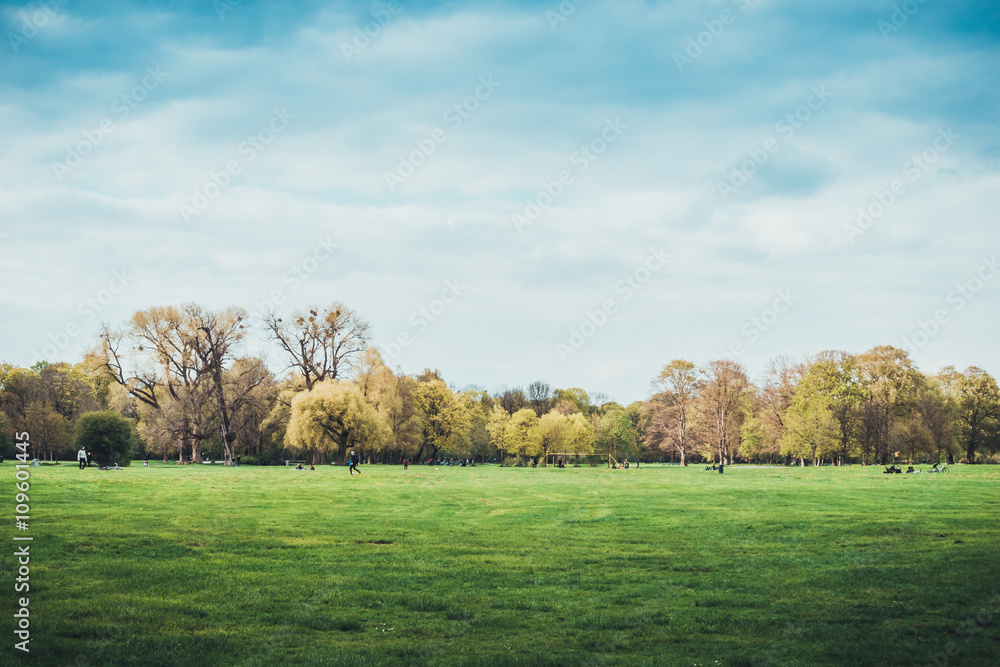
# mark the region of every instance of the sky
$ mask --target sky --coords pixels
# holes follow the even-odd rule
[[[919,0],[809,3],[776,0],[421,2],[99,2],[0,3],[0,360],[16,364],[79,360],[104,322],[118,328],[138,309],[194,301],[211,308],[244,307],[254,323],[243,354],[264,355],[278,372],[285,366],[259,323],[260,316],[341,301],[369,322],[385,361],[409,374],[436,367],[451,385],[492,389],[543,380],[554,387],[580,387],[626,404],[649,396],[650,382],[670,360],[735,359],[758,379],[778,354],[797,359],[828,349],[859,353],[879,344],[906,348],[921,371],[978,366],[1000,376],[1000,230],[1000,6],[993,2]]]

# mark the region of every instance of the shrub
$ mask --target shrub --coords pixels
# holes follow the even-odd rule
[[[240,465],[260,465],[259,459],[255,456],[240,456]]]
[[[123,467],[130,465],[133,450],[137,448],[137,438],[132,422],[113,411],[99,411],[82,414],[77,422],[76,449],[82,447],[93,455],[96,462],[100,465],[108,465],[115,463]]]

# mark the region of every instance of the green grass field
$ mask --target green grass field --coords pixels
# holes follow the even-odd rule
[[[31,468],[31,657],[17,660],[9,631],[5,664],[116,665],[466,664],[471,665],[929,665],[997,665],[1000,656],[1000,608],[1000,468],[953,466],[950,475],[882,475],[879,468],[727,468],[723,476],[696,466],[617,471],[604,468],[528,469],[363,466],[360,478],[337,466],[304,473],[284,468],[154,465],[110,473],[68,465]],[[10,620],[16,562],[10,554],[3,559]],[[13,464],[0,466],[13,488]]]

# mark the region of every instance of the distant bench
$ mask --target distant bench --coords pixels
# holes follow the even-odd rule
[[[303,460],[287,460],[286,459],[285,464],[286,467],[294,465],[303,464],[307,462]]]

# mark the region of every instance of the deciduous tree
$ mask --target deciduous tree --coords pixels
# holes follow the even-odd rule
[[[418,382],[415,387],[415,397],[422,429],[422,441],[414,459],[416,463],[426,457],[436,459],[440,450],[458,450],[462,445],[463,441],[467,441],[470,427],[470,418],[463,401],[450,390],[443,380],[433,379],[426,382]]]
[[[969,367],[956,379],[955,386],[957,397],[956,414],[959,440],[966,453],[966,462],[975,464],[977,455],[983,451],[995,451],[1000,448],[1000,390],[995,379],[982,369],[977,367]]]
[[[334,453],[339,464],[343,463],[348,449],[355,447],[378,451],[384,447],[392,435],[386,421],[364,397],[356,384],[348,382],[326,380],[314,385],[313,389],[299,392],[292,401],[286,437],[289,446],[310,452],[314,463],[319,462],[319,452]]]
[[[742,422],[746,414],[747,403],[751,396],[751,385],[742,364],[729,360],[718,360],[709,363],[703,372],[705,380],[700,392],[698,404],[699,418],[708,444],[722,462],[730,463],[738,448]]]
[[[336,380],[346,376],[353,361],[363,353],[367,346],[370,336],[369,325],[352,310],[338,301],[323,309],[317,306],[305,311],[296,312],[286,319],[273,314],[264,316],[264,322],[273,340],[277,342],[289,360],[289,368],[301,377],[307,390],[312,389],[316,383],[329,379]]]
[[[669,452],[675,451],[679,454],[681,465],[687,465],[686,459],[691,448],[688,431],[690,415],[702,381],[700,372],[692,362],[681,359],[675,359],[664,367],[652,384],[655,393],[649,402],[647,408],[650,438],[661,450]]]

